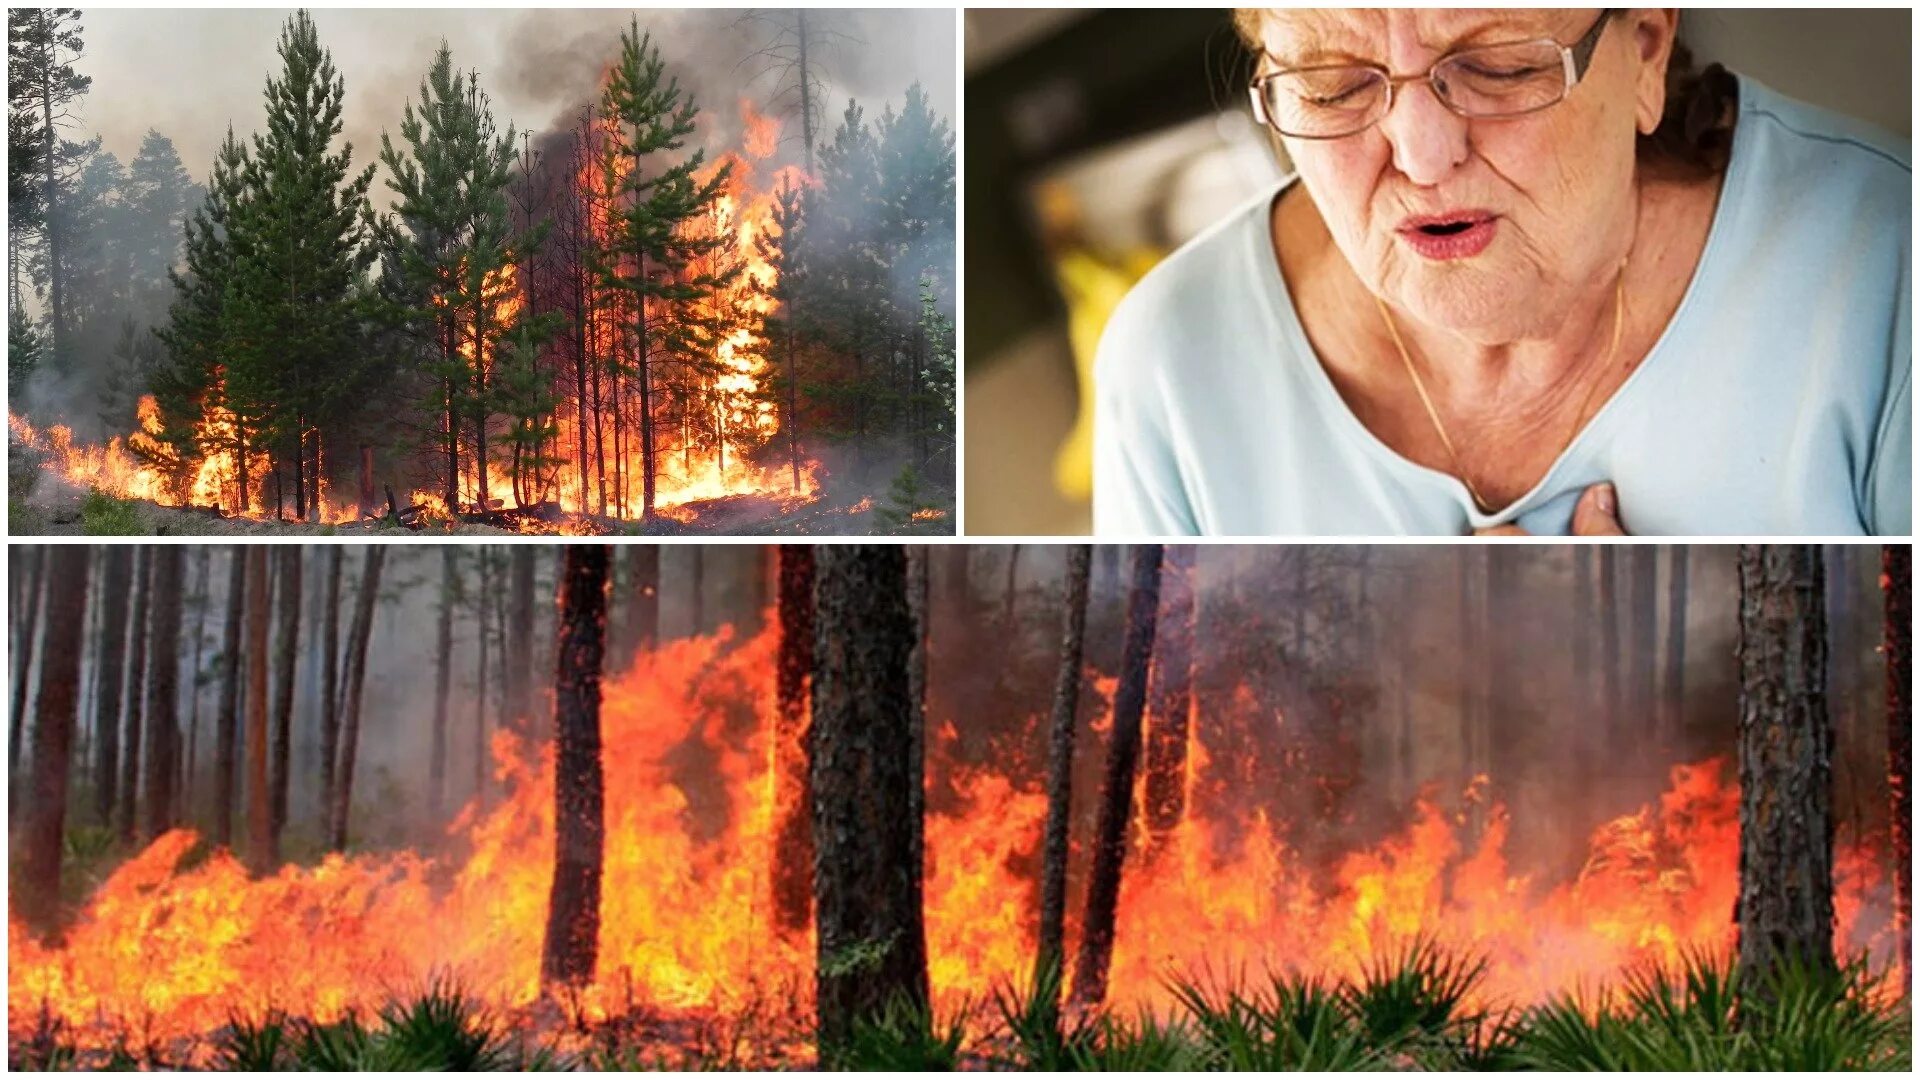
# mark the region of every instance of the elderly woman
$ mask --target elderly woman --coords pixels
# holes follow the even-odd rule
[[[1235,22],[1260,59],[1251,88],[1255,113],[1281,140],[1297,173],[1168,258],[1129,294],[1106,328],[1097,365],[1095,519],[1100,534],[1908,534],[1910,530],[1910,155],[1908,145],[1716,69],[1688,71],[1674,10],[1243,10]],[[1889,92],[1905,93],[1906,72],[1889,72]]]

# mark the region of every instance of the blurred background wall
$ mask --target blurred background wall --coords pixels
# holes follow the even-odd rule
[[[1279,179],[1286,172],[1248,112],[1244,88],[1251,61],[1231,31],[1228,10],[976,9],[966,10],[965,516],[970,535],[1078,535],[1090,529],[1087,465],[1090,433],[1082,409],[1085,369],[1107,312],[1145,269],[1235,205]],[[1905,137],[1911,131],[1911,10],[1686,10],[1681,33],[1702,64],[1714,60],[1792,96],[1863,118]]]

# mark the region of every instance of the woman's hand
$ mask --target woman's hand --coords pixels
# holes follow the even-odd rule
[[[1591,486],[1583,493],[1575,508],[1572,520],[1572,536],[1628,536],[1620,524],[1617,515],[1617,500],[1614,486],[1609,482],[1603,482]],[[1517,536],[1530,535],[1524,530],[1512,524],[1475,531],[1476,536]]]

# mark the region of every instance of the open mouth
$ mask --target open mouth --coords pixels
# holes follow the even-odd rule
[[[1438,223],[1423,224],[1417,227],[1418,231],[1430,236],[1449,236],[1458,234],[1472,227],[1477,222],[1467,219]]]

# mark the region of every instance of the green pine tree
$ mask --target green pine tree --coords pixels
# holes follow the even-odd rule
[[[44,257],[38,283],[48,297],[49,354],[53,366],[65,367],[71,356],[66,271],[66,237],[59,214],[79,170],[98,145],[98,139],[77,143],[60,134],[70,124],[74,104],[90,90],[91,79],[74,68],[85,48],[77,8],[9,8],[9,61],[10,115],[32,118],[19,126],[18,140],[36,142],[38,201],[32,208],[36,212]],[[17,131],[10,123],[10,143]]]
[[[770,270],[769,281],[755,281],[755,286],[775,307],[762,324],[759,345],[771,364],[770,377],[763,382],[763,392],[781,417],[780,430],[786,450],[793,492],[798,493],[801,486],[800,462],[799,371],[803,334],[799,302],[807,287],[802,187],[788,174],[774,192],[770,229],[762,230],[754,239],[757,254]]]

